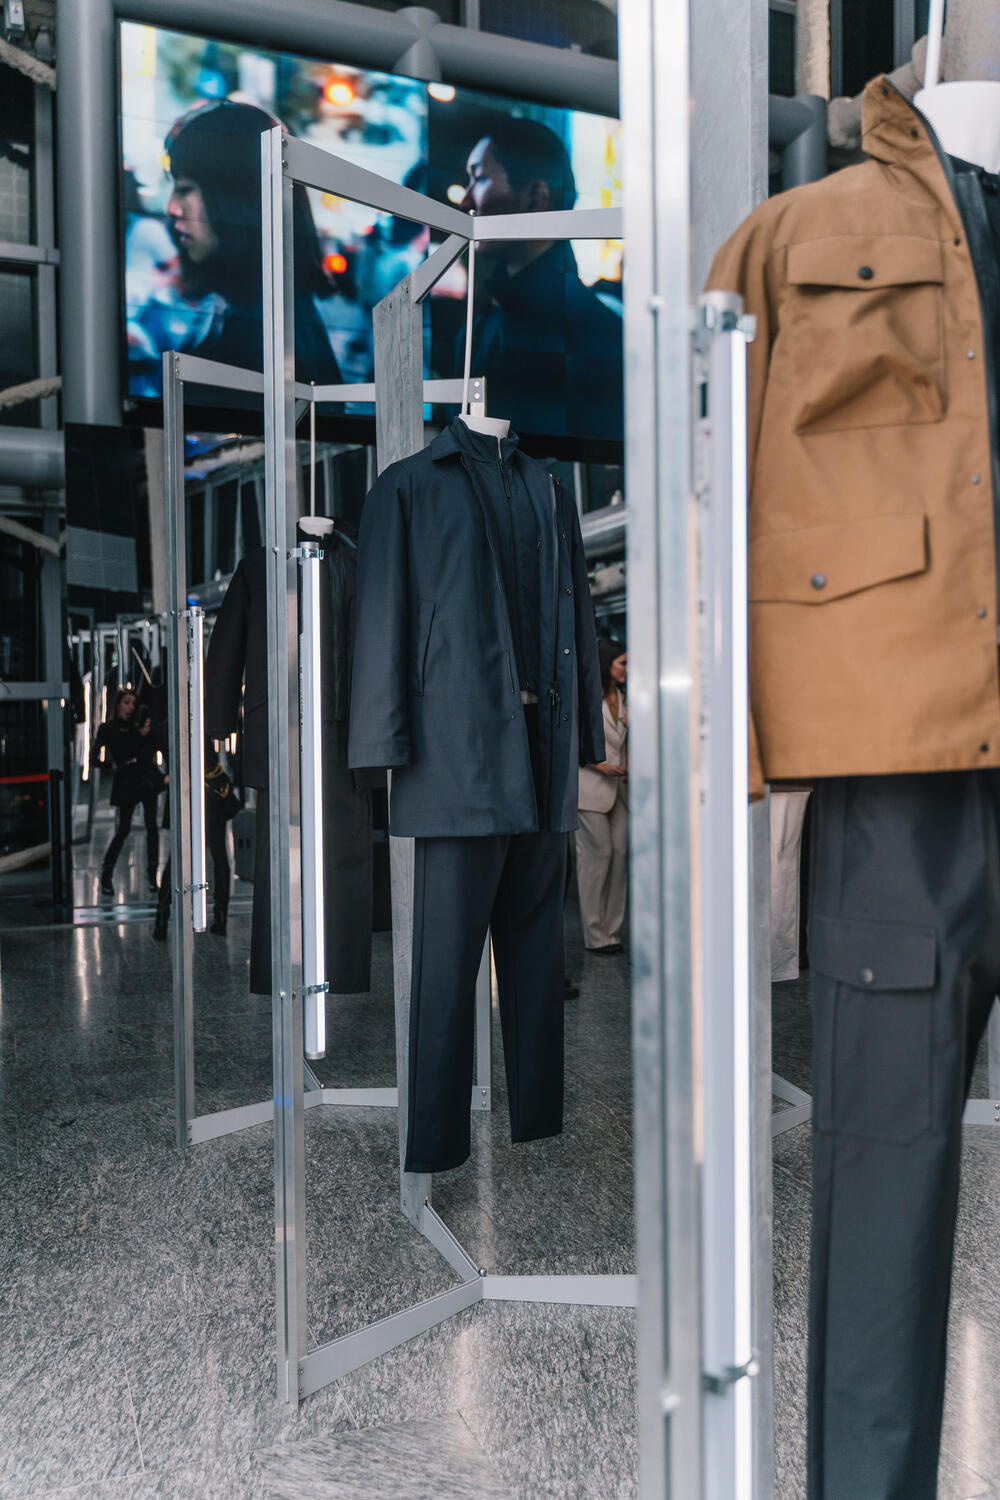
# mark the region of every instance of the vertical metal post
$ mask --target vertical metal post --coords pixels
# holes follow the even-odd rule
[[[183,387],[176,373],[176,355],[163,354],[164,431],[164,488],[168,605],[168,766],[172,814],[170,835],[173,908],[173,979],[176,1145],[183,1151],[189,1143],[188,1123],[194,1116],[193,1012],[193,941],[184,891],[191,883],[191,827],[185,812],[190,803],[191,780],[184,715],[188,704],[188,661],[183,620],[186,607],[186,515],[184,499],[184,420]],[[101,646],[95,655],[94,684],[98,694],[103,677],[104,652]],[[96,767],[90,773],[96,785]]]
[[[701,713],[700,718],[699,921],[703,1153],[702,1176],[702,1319],[705,1380],[704,1473],[706,1495],[729,1498],[753,1495],[752,1378],[757,1371],[753,1360],[752,1183],[748,765],[746,462],[746,350],[741,298],[717,291],[701,299],[704,324],[698,335],[697,384],[700,418],[696,431],[695,490],[699,511]]]
[[[302,817],[302,925],[305,1056],[316,1061],[326,1054],[326,1021],[325,998],[328,987],[325,962],[324,849],[322,763],[320,596],[322,550],[317,546],[300,546],[301,608],[299,639],[299,717]]]
[[[406,277],[373,310],[374,355],[376,394],[376,451],[378,471],[420,450],[423,440],[423,350],[421,309],[413,294],[412,276]],[[432,1184],[431,1174],[404,1172],[409,1106],[409,1034],[413,936],[414,840],[390,837],[390,852],[400,1168],[400,1199],[402,1212],[416,1227],[421,1227],[424,1204],[430,1200]],[[389,795],[391,808],[392,776],[389,772]]]
[[[754,1379],[754,1487],[751,1493],[759,1500],[775,1495],[773,1238],[772,1053],[770,907],[770,796],[750,809],[751,1109],[753,1140],[751,1152],[753,1212],[753,1346],[758,1372]]]
[[[695,1500],[702,1492],[700,1298],[698,1176],[702,1147],[697,1125],[691,924],[692,857],[691,828],[692,659],[690,622],[691,364],[690,302],[689,55],[688,0],[622,0],[620,10],[625,178],[625,237],[629,247],[629,273],[625,285],[626,456],[630,493],[627,563],[630,671],[631,930],[638,1275],[639,1476],[643,1500]]]
[[[294,411],[294,352],[292,183],[284,171],[281,128],[262,134],[264,392],[267,590],[269,797],[276,1212],[277,1354],[279,1398],[295,1405],[299,1400],[298,1361],[307,1348],[305,1292],[304,1103],[299,765],[298,756],[290,753],[297,731],[297,578],[292,556],[296,544],[297,476]]]
[[[189,696],[188,710],[191,842],[191,902],[193,931],[200,933],[207,929],[207,860],[205,814],[205,726],[204,703],[204,611],[198,607],[186,609]]]
[[[491,1033],[492,985],[491,942],[488,935],[485,945],[476,984],[476,1080],[473,1092],[473,1109],[487,1111],[491,1110]]]

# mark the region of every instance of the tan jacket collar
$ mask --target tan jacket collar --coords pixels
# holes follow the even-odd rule
[[[862,107],[862,145],[866,154],[888,166],[910,172],[941,204],[955,228],[961,230],[961,219],[938,146],[925,119],[908,99],[884,75],[873,78],[864,91]]]

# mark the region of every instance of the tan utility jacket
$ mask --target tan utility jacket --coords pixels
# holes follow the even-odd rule
[[[740,292],[759,327],[749,351],[751,726],[752,781],[800,779],[1000,766],[997,600],[990,404],[994,399],[974,269],[944,165],[921,117],[885,79],[875,79],[864,93],[863,142],[869,161],[772,199],[755,210],[715,258],[708,286]]]

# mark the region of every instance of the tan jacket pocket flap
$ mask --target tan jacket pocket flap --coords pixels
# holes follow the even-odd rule
[[[913,236],[879,236],[832,236],[790,245],[787,254],[787,280],[791,285],[850,288],[862,291],[871,291],[891,285],[943,282],[943,254],[940,242]]]
[[[923,572],[928,566],[926,518],[921,513],[872,517],[756,537],[751,540],[749,594],[751,602],[775,601],[820,604],[878,585]]]

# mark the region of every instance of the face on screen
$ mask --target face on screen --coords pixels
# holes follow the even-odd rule
[[[277,54],[126,22],[121,25],[125,301],[129,396],[160,398],[164,351],[181,351],[236,366],[262,368],[262,279],[259,186],[260,135],[276,125],[396,184],[484,216],[620,203],[619,127],[616,121],[338,65]],[[473,307],[472,372],[486,377],[490,411],[508,418],[520,433],[562,440],[621,439],[621,246],[618,242],[482,241]],[[427,228],[312,189],[294,193],[296,367],[298,378],[319,384],[362,383],[373,379],[372,308],[435,248]],[[454,379],[464,369],[467,280],[464,259],[440,281],[425,307],[425,374]],[[360,419],[372,408],[348,402],[333,415]]]

